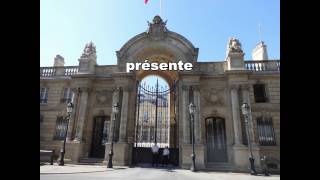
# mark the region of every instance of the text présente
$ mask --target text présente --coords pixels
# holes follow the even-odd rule
[[[146,71],[151,70],[155,71],[157,70],[168,71],[166,70],[175,71],[182,71],[186,70],[188,71],[192,70],[193,66],[193,64],[191,63],[183,63],[181,60],[177,63],[159,63],[155,62],[149,63],[148,60],[144,60],[146,61],[142,63],[126,63],[126,71],[129,72],[133,70],[137,70],[137,71],[141,69]]]

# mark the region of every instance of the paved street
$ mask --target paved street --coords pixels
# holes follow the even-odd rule
[[[211,172],[199,172],[193,173],[188,170],[178,169],[154,168],[147,168],[137,167],[133,168],[123,167],[115,167],[112,169],[108,169],[104,166],[72,165],[67,165],[63,167],[55,165],[53,166],[48,165],[40,166],[40,179],[43,180],[107,180],[116,180],[128,178],[131,180],[167,180],[171,179],[182,180],[199,180],[197,179],[206,180],[271,180],[280,180],[280,175],[273,175],[268,177],[262,176],[252,176],[247,174],[241,173],[233,173]]]

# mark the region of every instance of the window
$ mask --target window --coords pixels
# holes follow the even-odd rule
[[[64,88],[63,98],[61,100],[62,103],[67,103],[71,102],[73,95],[73,93],[70,87],[66,88]]]
[[[253,86],[254,90],[254,95],[255,101],[256,103],[267,102],[266,92],[265,89],[265,85],[263,84],[256,84]]]
[[[44,118],[43,115],[40,114],[40,123],[42,123]]]
[[[57,120],[55,130],[54,140],[63,140],[65,137],[66,132],[67,120],[61,116],[57,117]]]
[[[146,128],[144,127],[142,131],[142,141],[148,141],[148,139],[149,135],[148,137],[149,133],[148,128]]]
[[[258,117],[257,120],[257,128],[259,137],[259,141],[260,145],[265,146],[275,146],[276,144],[275,135],[272,120],[272,118]]]
[[[41,88],[40,89],[40,103],[42,104],[46,104],[47,103],[48,95],[48,88],[44,87],[43,87]]]
[[[150,128],[149,134],[150,132],[149,137],[148,141],[153,141],[155,137],[154,138],[155,132],[155,128],[153,126],[151,127]],[[158,139],[158,138],[157,137],[157,139]]]
[[[148,122],[149,117],[148,116],[148,112],[144,112],[143,119],[144,122]]]

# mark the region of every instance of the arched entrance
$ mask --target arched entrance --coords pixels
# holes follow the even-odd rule
[[[140,112],[139,106],[141,94],[151,90],[152,97],[158,97],[156,92],[161,90],[154,85],[151,89],[146,88],[141,92],[142,86],[141,82],[146,77],[150,75],[158,75],[166,81],[170,90],[168,94],[167,106],[169,121],[167,128],[168,134],[168,143],[170,148],[173,147],[170,158],[174,158],[174,164],[181,165],[182,159],[182,154],[180,148],[180,157],[178,154],[178,148],[182,146],[179,141],[179,137],[182,133],[182,128],[178,132],[179,124],[183,124],[183,118],[176,112],[184,112],[186,107],[179,106],[179,100],[182,101],[182,82],[179,81],[179,86],[177,86],[181,72],[177,71],[145,71],[141,70],[128,73],[122,77],[119,73],[119,76],[118,84],[127,84],[126,81],[130,82],[129,86],[135,88],[135,92],[130,93],[131,95],[125,96],[124,100],[125,104],[127,103],[129,108],[124,110],[127,112],[128,117],[121,115],[124,122],[127,118],[128,127],[127,131],[130,138],[130,156],[126,154],[126,158],[121,158],[119,155],[120,162],[124,161],[129,164],[136,164],[140,162],[150,162],[151,157],[141,161],[141,157],[145,157],[150,152],[150,148],[138,146],[144,141],[148,141],[153,144],[156,138],[151,136],[142,140],[143,135],[137,136],[140,133],[144,132],[146,138],[148,134],[141,129],[141,125],[145,122],[141,122],[144,112]],[[148,63],[156,62],[161,63],[169,63],[167,62],[177,63],[181,61],[184,63],[196,63],[198,55],[198,48],[195,48],[191,42],[181,35],[167,29],[166,24],[159,16],[155,16],[152,23],[148,23],[148,30],[135,36],[125,43],[117,53],[117,70],[120,72],[127,72],[126,67],[127,63],[142,63],[148,60]],[[155,128],[155,117],[148,123],[153,123],[154,125],[145,126],[149,127],[151,132],[156,133],[151,128]],[[159,105],[158,104],[149,100],[149,106]],[[152,109],[155,115],[155,107],[148,109]],[[130,81],[126,76],[126,75],[130,76]],[[158,134],[157,137],[163,137]],[[123,123],[123,127],[127,124]],[[140,160],[136,158],[140,156]],[[173,154],[176,150],[176,155]],[[156,131],[159,133],[163,131]],[[140,132],[138,131],[140,127]]]
[[[177,80],[172,79],[173,75],[168,72],[164,73],[156,73],[153,75],[143,73],[137,73],[140,80],[137,81],[136,115],[135,122],[135,139],[133,147],[132,164],[151,164],[152,158],[151,147],[155,144],[157,144],[159,148],[160,158],[160,164],[162,160],[162,152],[165,147],[169,147],[170,152],[169,161],[170,164],[178,166],[179,159],[178,152],[177,120],[176,116],[177,108],[176,98],[177,92]]]

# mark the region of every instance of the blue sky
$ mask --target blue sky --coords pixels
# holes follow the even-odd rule
[[[52,66],[54,57],[58,54],[62,55],[65,59],[65,65],[78,65],[78,60],[86,43],[92,40],[97,48],[97,63],[100,65],[116,64],[116,55],[115,51],[119,50],[125,42],[136,35],[147,30],[147,21],[152,21],[153,17],[159,13],[159,0],[149,0],[148,4],[144,5],[144,0],[41,0],[40,5],[40,66]],[[168,20],[167,25],[168,29],[182,35],[191,41],[199,50],[198,61],[224,61],[226,46],[229,37],[234,36],[238,38],[242,44],[246,60],[251,59],[251,51],[260,40],[258,24],[260,23],[262,28],[262,39],[267,44],[269,58],[274,59],[280,59],[280,4],[279,0],[203,0],[199,1],[193,0],[162,0],[162,19]]]

